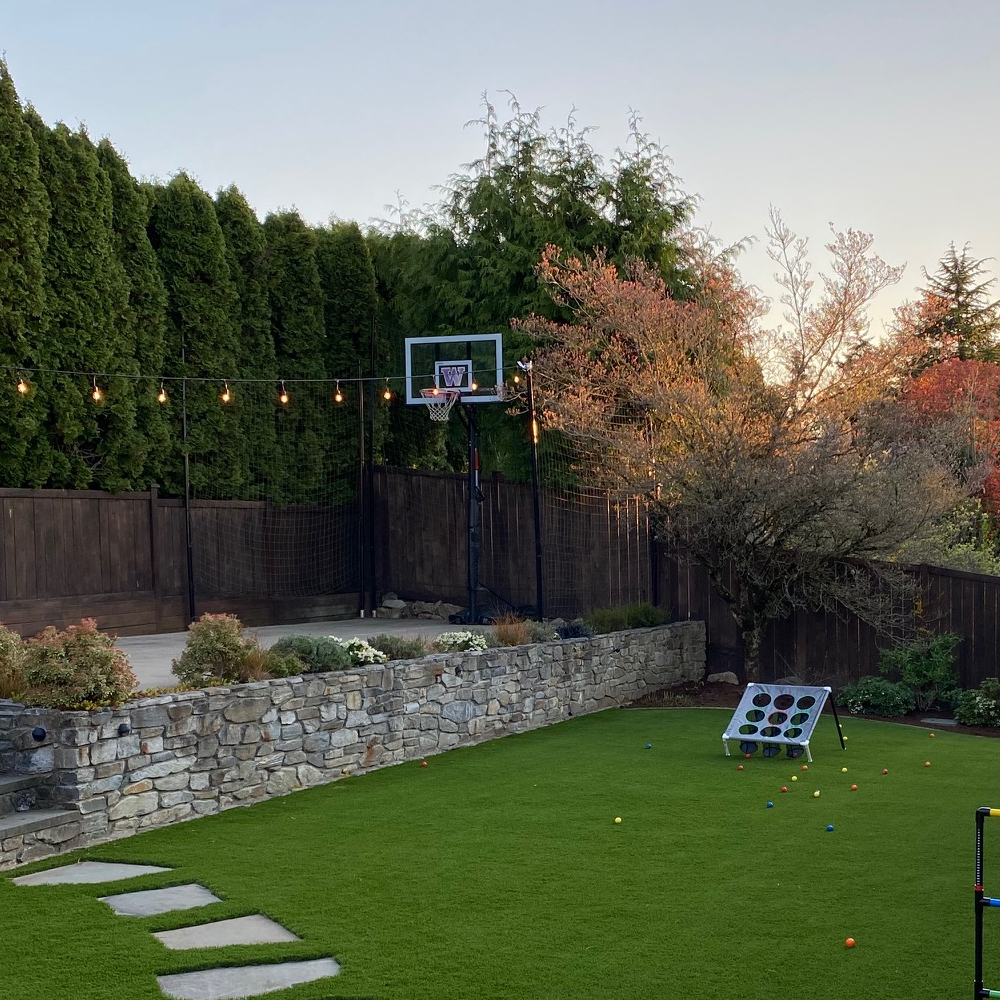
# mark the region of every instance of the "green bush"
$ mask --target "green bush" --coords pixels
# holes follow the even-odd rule
[[[981,683],[979,689],[963,691],[958,697],[955,706],[955,716],[958,722],[964,725],[1000,727],[1000,678],[985,678]]]
[[[22,666],[25,701],[33,706],[70,709],[78,709],[119,704],[128,699],[137,686],[137,679],[124,652],[115,646],[114,638],[98,631],[95,619],[85,619],[61,632],[51,626],[24,644]]]
[[[670,616],[668,612],[647,602],[642,602],[620,606],[596,609],[589,612],[583,618],[593,629],[594,633],[599,634],[625,630],[663,625],[670,623]]]
[[[192,687],[200,687],[208,683],[238,681],[244,658],[256,644],[244,637],[242,623],[233,615],[206,613],[189,625],[187,644],[180,657],[173,661],[172,672],[183,683]]]
[[[944,633],[881,652],[879,668],[883,675],[895,675],[913,692],[915,707],[921,711],[926,711],[938,705],[951,706],[959,688],[959,679],[954,669],[955,652],[961,638],[953,633]]]
[[[527,619],[526,621],[532,642],[548,642],[559,638],[556,631],[552,626],[545,622],[541,622],[531,619]]]
[[[293,656],[300,662],[299,670],[307,672],[321,672],[345,669],[353,665],[351,655],[342,643],[330,637],[316,637],[305,635],[284,636],[270,647],[270,651],[275,654]]]
[[[561,639],[590,638],[594,635],[594,630],[591,624],[583,619],[577,619],[555,627],[556,636]]]
[[[411,637],[382,634],[369,638],[368,642],[371,646],[385,654],[390,661],[399,660],[415,659],[428,655],[430,651],[427,642],[420,636]]]
[[[0,699],[20,700],[24,692],[24,679],[23,674],[24,656],[23,643],[19,635],[0,623]]]
[[[887,717],[896,717],[905,715],[914,709],[915,702],[912,690],[906,684],[892,682],[880,676],[872,675],[862,678],[858,684],[845,686],[839,693],[839,701],[853,714],[869,714]]]

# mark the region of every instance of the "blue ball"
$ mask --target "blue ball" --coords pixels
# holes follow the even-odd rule
[[[766,804],[766,807],[769,808],[773,808],[773,803],[772,801],[768,801]]]
[[[834,830],[834,826],[832,825],[827,825],[826,830],[828,832],[833,832]]]
[[[652,744],[651,743],[647,743],[646,745],[646,749],[650,749],[652,748]]]

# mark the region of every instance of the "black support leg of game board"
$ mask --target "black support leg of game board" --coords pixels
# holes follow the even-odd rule
[[[838,735],[842,749],[846,750],[846,746],[839,720],[834,696],[831,690],[829,700],[834,717]]]

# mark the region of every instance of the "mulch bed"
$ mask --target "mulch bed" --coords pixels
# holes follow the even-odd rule
[[[679,686],[650,693],[626,707],[633,708],[655,708],[685,706],[713,708],[726,708],[735,710],[744,691],[744,686],[724,683],[704,683],[690,682]],[[839,713],[842,720],[856,718],[908,725],[940,732],[953,732],[1000,739],[1000,729],[991,727],[979,727],[959,725],[939,726],[921,720],[928,718],[951,720],[955,717],[948,711],[930,711],[890,718],[871,715],[850,715],[841,708]],[[828,704],[824,710],[828,714],[830,709]]]

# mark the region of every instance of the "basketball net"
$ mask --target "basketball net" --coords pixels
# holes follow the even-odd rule
[[[450,389],[443,389],[436,387],[421,389],[421,394],[427,402],[426,407],[432,420],[438,422],[446,422],[449,418],[450,411],[461,395],[460,390]]]

